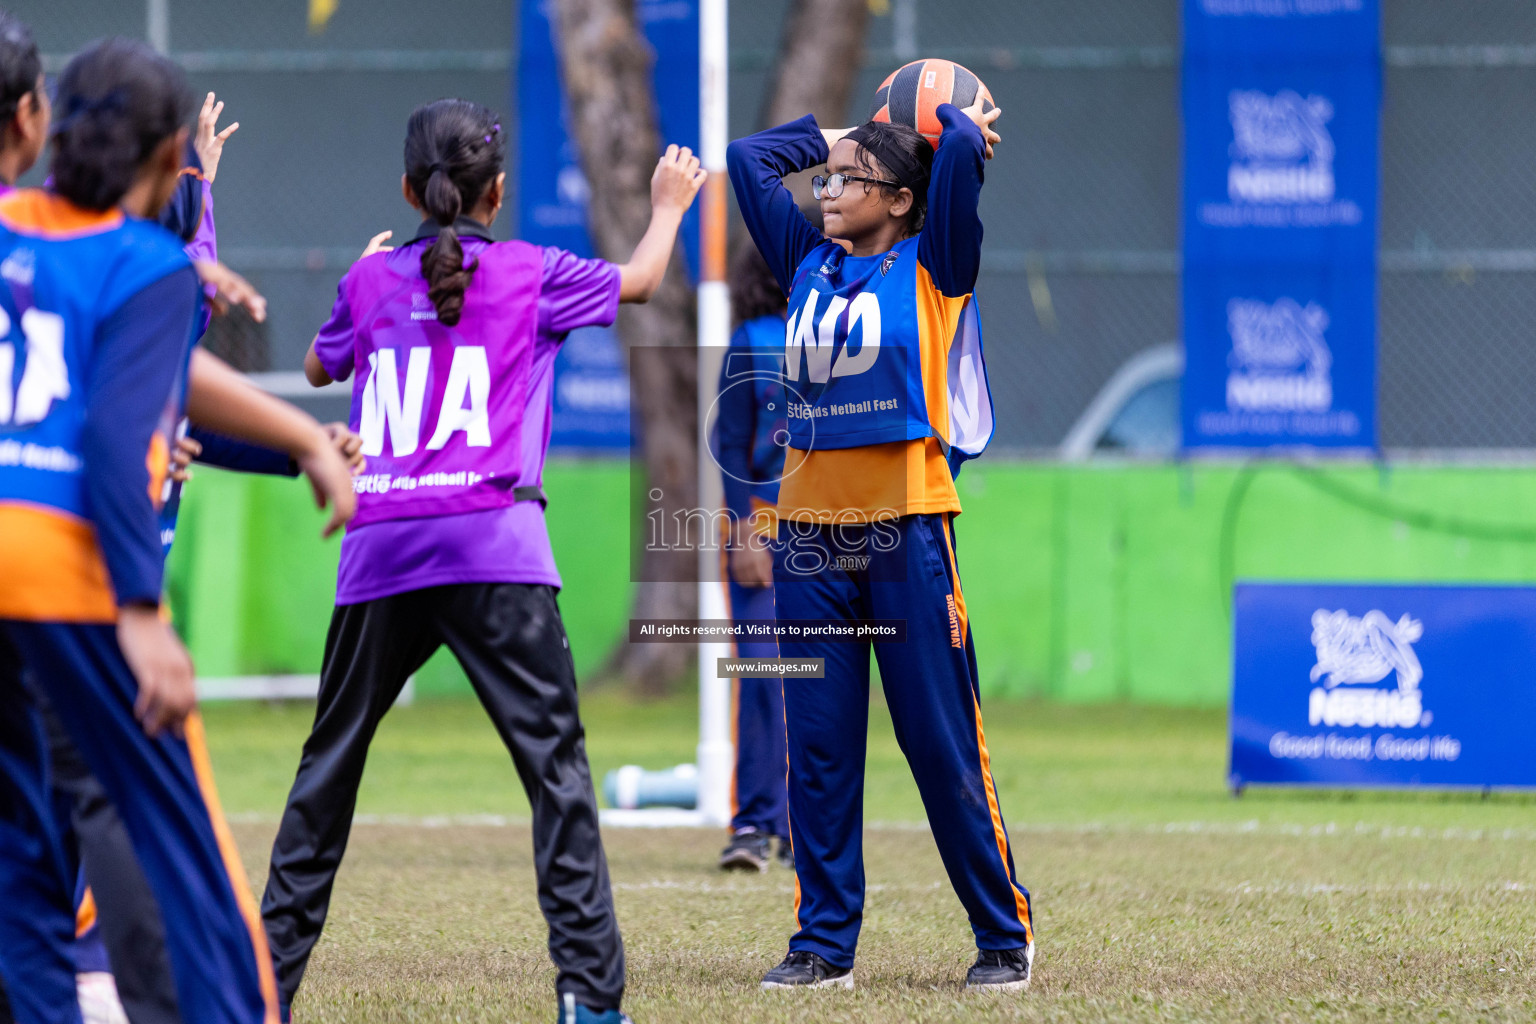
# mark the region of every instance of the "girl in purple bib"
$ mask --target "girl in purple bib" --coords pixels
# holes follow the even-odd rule
[[[495,242],[489,231],[504,196],[502,128],[493,111],[453,98],[418,108],[410,118],[405,145],[404,198],[425,216],[415,239],[391,250],[379,235],[341,281],[334,309],[306,355],[306,374],[315,386],[353,379],[351,427],[363,437],[368,471],[357,479],[358,514],[342,544],[335,610],[326,643],[317,711],[274,846],[262,911],[277,966],[285,1018],[325,919],[333,882],[347,839],[368,744],[407,679],[444,643],[458,659],[509,750],[531,803],[539,900],[548,921],[562,1024],[620,1022],[624,964],[579,716],[573,662],[555,599],[560,583],[545,526],[541,477],[550,435],[551,386],[556,352],[569,330],[613,322],[619,302],[646,302],[661,283],[681,219],[705,178],[690,151],[669,146],[652,179],[652,220],[629,263],[621,266],[515,241]]]

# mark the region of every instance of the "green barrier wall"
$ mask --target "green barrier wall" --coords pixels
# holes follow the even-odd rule
[[[1228,597],[1233,578],[1522,582],[1536,579],[1536,468],[1354,465],[1313,469],[1282,464],[1061,465],[986,461],[967,467],[959,483],[966,512],[956,522],[960,564],[986,694],[1080,701],[1134,700],[1159,704],[1216,705],[1225,702],[1229,679]],[[171,568],[171,600],[203,675],[317,672],[333,594],[337,541],[322,542],[306,485],[293,481],[244,477],[204,470],[190,487]],[[555,461],[546,472],[551,537],[566,585],[561,600],[579,673],[591,672],[624,628],[628,595],[628,464],[623,462]],[[450,658],[442,653],[417,676],[422,694],[468,693],[467,684]]]

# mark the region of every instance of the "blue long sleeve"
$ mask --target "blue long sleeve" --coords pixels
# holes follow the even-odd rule
[[[805,217],[781,179],[785,176],[826,162],[829,152],[814,116],[808,115],[800,119],[732,142],[727,150],[727,167],[737,201],[748,231],[773,272],[782,291],[788,296],[797,267],[825,238]]]
[[[145,454],[189,359],[193,325],[200,306],[199,282],[194,270],[187,266],[142,289],[101,324],[95,350],[80,448],[86,465],[86,485],[91,514],[118,604],[159,603],[162,588],[163,562],[156,511],[149,493],[150,478]]]
[[[722,471],[722,484],[726,505],[737,522],[747,523],[751,515],[752,452],[756,437],[757,404],[752,386],[729,386],[732,367],[731,354],[750,350],[750,341],[744,325],[734,333],[721,367],[718,410],[716,421],[716,460]]]
[[[254,445],[193,425],[188,430],[188,436],[199,442],[203,449],[196,461],[203,464],[243,472],[268,475],[296,477],[300,470],[287,453]]]
[[[985,141],[981,131],[969,117],[952,104],[941,104],[935,112],[944,128],[931,170],[926,221],[918,239],[918,259],[930,274],[941,293],[952,298],[962,297],[974,291],[980,267],[983,227],[977,211],[984,176]]]

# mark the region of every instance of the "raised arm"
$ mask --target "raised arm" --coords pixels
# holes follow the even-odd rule
[[[186,255],[194,262],[218,262],[217,234],[211,185],[207,178],[196,181],[200,197],[199,214],[196,228],[192,238],[185,247]]]
[[[789,295],[796,269],[806,256],[825,238],[805,217],[782,180],[787,175],[826,163],[830,143],[812,115],[732,142],[727,151],[728,171],[741,213],[751,236],[765,258],[783,292]]]
[[[971,113],[949,104],[940,104],[936,113],[944,128],[931,170],[926,221],[919,237],[918,257],[942,293],[953,298],[973,292],[979,274],[983,227],[977,211],[986,163],[997,134],[979,126]],[[999,112],[981,115],[978,106],[974,113],[989,125]]]
[[[648,228],[628,262],[620,266],[620,302],[647,303],[659,287],[667,268],[682,219],[707,177],[698,159],[688,148],[670,145],[658,162],[651,182],[652,216]]]

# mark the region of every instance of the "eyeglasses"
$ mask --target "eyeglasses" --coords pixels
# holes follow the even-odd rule
[[[812,179],[813,197],[818,200],[826,198],[836,199],[843,194],[845,182],[863,182],[897,188],[905,187],[899,182],[870,177],[850,175],[841,173],[834,173],[829,176],[815,175]]]

